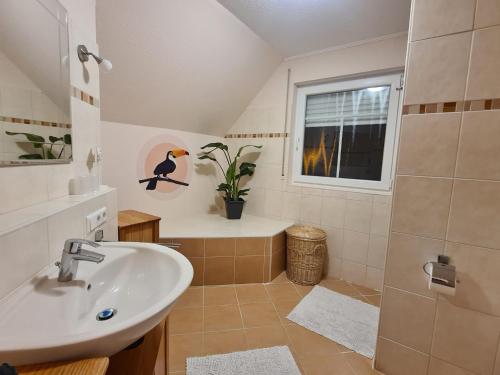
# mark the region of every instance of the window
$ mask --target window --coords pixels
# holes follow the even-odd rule
[[[295,147],[293,157],[293,182],[317,184],[365,189],[390,190],[391,184],[394,146],[398,117],[400,74],[382,76],[311,86],[306,86],[298,88],[295,122]]]

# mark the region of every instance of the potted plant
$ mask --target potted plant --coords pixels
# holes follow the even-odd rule
[[[224,193],[224,198],[226,210],[226,215],[228,219],[240,219],[245,201],[242,197],[248,194],[249,188],[240,189],[240,183],[243,176],[252,176],[255,170],[256,164],[248,162],[240,162],[240,158],[243,150],[248,147],[253,147],[259,149],[263,146],[247,145],[240,147],[236,155],[231,157],[228,146],[219,142],[214,142],[201,147],[202,152],[198,159],[202,160],[207,159],[214,161],[219,166],[224,177],[225,181],[218,185],[217,191]],[[225,170],[212,152],[217,150],[221,151],[227,164],[227,168]]]

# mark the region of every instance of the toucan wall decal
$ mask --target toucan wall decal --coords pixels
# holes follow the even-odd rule
[[[173,173],[176,170],[177,166],[175,159],[184,156],[189,155],[189,152],[183,149],[177,148],[173,148],[167,152],[165,160],[156,165],[153,171],[154,177],[147,178],[138,180],[140,184],[147,182],[146,190],[155,190],[159,181],[165,182],[172,183],[185,186],[189,186],[188,183],[169,178],[168,175]]]

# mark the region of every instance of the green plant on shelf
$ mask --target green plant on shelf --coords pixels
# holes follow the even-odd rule
[[[17,158],[31,160],[60,159],[63,157],[66,146],[71,146],[72,142],[71,134],[66,134],[60,137],[52,136],[48,137],[49,142],[47,142],[43,136],[30,133],[5,131],[5,133],[10,136],[22,135],[26,137],[27,141],[19,141],[19,143],[29,143],[35,150],[35,152],[21,155]]]

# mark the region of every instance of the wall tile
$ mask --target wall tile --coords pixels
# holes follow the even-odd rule
[[[500,336],[500,318],[493,317],[488,315],[473,311],[460,308],[455,306],[443,298],[439,298],[432,351],[432,355],[443,360],[479,374],[491,374],[493,370],[496,355],[498,340]]]
[[[447,242],[446,245],[446,253],[451,259],[451,263],[455,265],[457,270],[457,279],[461,281],[457,286],[456,295],[449,299],[456,305],[493,315],[500,316],[500,275],[498,271],[500,268],[500,251]]]
[[[236,256],[253,255],[265,255],[266,237],[248,237],[246,238],[236,238]]]
[[[0,214],[12,211],[43,202],[48,200],[48,192],[47,188],[50,166],[27,166],[25,167],[19,167],[1,168],[1,174],[3,183],[0,184]],[[33,189],[33,184],[36,184],[37,188]]]
[[[496,25],[500,24],[500,3],[496,0],[477,0],[476,10],[475,17],[475,22],[474,27],[479,28]]]
[[[235,257],[213,257],[205,259],[204,285],[219,285],[230,284],[234,283],[235,271],[234,265],[235,263]]]
[[[471,30],[473,25],[475,1],[469,0],[442,0],[438,1],[432,0],[419,0],[414,2],[412,32],[411,41],[422,39],[445,35],[464,31]]]
[[[83,238],[85,235],[85,228],[86,224],[83,213],[83,207],[79,205],[63,211],[48,218],[48,241],[50,256],[50,261],[56,260],[61,258],[63,248],[66,240],[72,238]]]
[[[450,214],[450,221],[448,233],[448,240],[454,242],[469,244],[482,247],[486,247],[500,249],[500,214],[500,182],[464,180],[456,180],[454,186]]]
[[[411,349],[389,340],[380,337],[377,343],[377,349],[375,363],[375,368],[387,375],[426,375],[429,360],[429,356]]]
[[[177,250],[187,257],[204,257],[204,239],[196,239],[182,238],[180,239],[173,239],[172,242],[180,245]]]
[[[237,256],[235,260],[235,283],[239,284],[248,283],[260,283],[264,282],[264,255],[260,256]]]
[[[363,201],[347,200],[346,206],[346,210],[344,224],[344,228],[347,229],[365,233],[370,233],[370,229],[372,210],[373,205],[372,201]]]
[[[0,284],[0,299],[46,266],[49,262],[49,256],[47,230],[47,220],[42,220],[33,224],[16,231],[10,233],[4,236],[0,237],[0,254],[1,258],[0,267],[0,273],[2,280]]]
[[[342,228],[344,224],[344,220],[346,208],[346,200],[342,198],[328,197],[323,197],[322,201],[321,220],[321,225],[324,226]]]
[[[205,241],[205,257],[224,256],[235,256],[236,240],[233,238],[206,238]]]
[[[430,352],[436,306],[436,300],[392,288],[385,286],[381,310],[381,315],[379,331],[379,335],[397,342],[424,353]]]
[[[375,290],[380,291],[383,289],[384,274],[384,270],[382,269],[367,266],[366,273],[366,277],[365,281],[364,286]]]
[[[322,200],[321,196],[311,195],[302,195],[301,198],[300,215],[301,221],[316,224],[321,224],[321,210]]]
[[[345,259],[360,263],[366,264],[367,260],[368,249],[369,239],[369,234],[351,231],[349,230],[344,230],[344,234],[342,254],[343,259]]]
[[[456,176],[463,178],[479,179],[500,180],[500,163],[498,163],[498,152],[500,149],[500,111],[491,111],[465,112],[463,116],[462,126],[458,154],[456,172]]]
[[[450,375],[474,375],[474,373],[445,362],[435,357],[431,357],[428,375],[445,375],[443,374]]]
[[[348,280],[356,284],[364,285],[366,280],[366,268],[367,268],[365,264],[358,263],[343,259],[342,262],[341,276],[343,280]]]
[[[389,232],[389,228],[391,216],[391,205],[375,202],[374,201],[371,220],[370,231],[371,234],[387,236]]]
[[[385,284],[391,286],[434,298],[435,293],[427,288],[428,278],[422,270],[422,265],[428,261],[436,260],[438,255],[444,253],[444,241],[396,233],[392,233],[389,242],[388,256],[385,272]]]
[[[463,33],[435,38],[411,43],[407,70],[406,90],[404,104],[410,104],[432,103],[463,100],[467,76],[469,52],[471,41],[471,32]]]
[[[420,235],[436,238],[445,238],[452,184],[451,180],[445,179],[401,176],[397,176],[393,207],[392,231]]]
[[[403,116],[401,125],[400,142],[398,160],[398,174],[425,176],[431,176],[452,177],[454,172],[456,155],[457,151],[460,127],[461,113],[440,113],[438,114],[414,115]]]
[[[300,193],[284,192],[282,217],[285,219],[296,221],[300,219]]]
[[[344,230],[337,228],[323,228],[327,235],[327,248],[329,257],[335,257],[342,258],[343,248]]]
[[[383,236],[371,234],[369,240],[368,252],[367,259],[367,265],[378,268],[383,269],[385,265],[386,256],[388,244],[388,240],[387,236]]]
[[[491,28],[474,31],[468,82],[466,97],[468,99],[475,99],[500,98],[500,76],[498,73],[498,66],[500,66],[500,26],[496,26]]]

